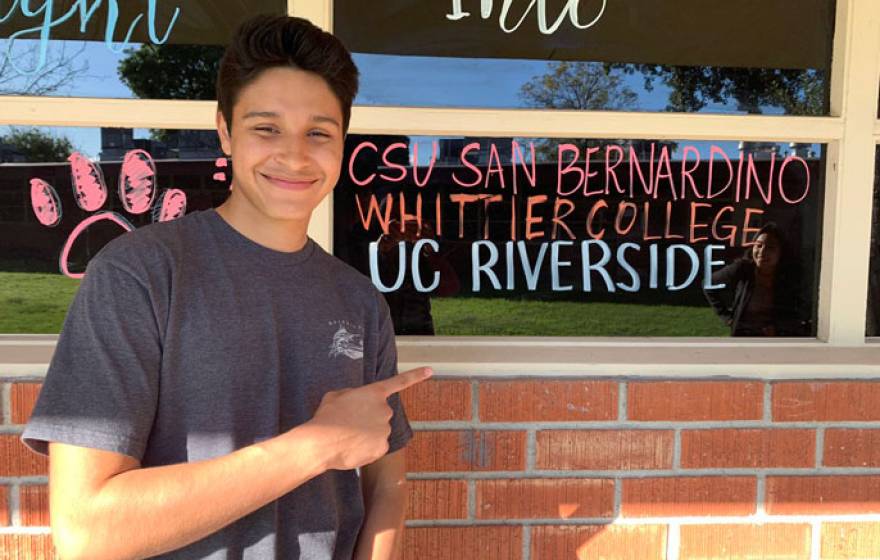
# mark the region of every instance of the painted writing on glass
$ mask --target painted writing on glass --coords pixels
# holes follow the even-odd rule
[[[512,33],[520,28],[531,12],[535,9],[538,25],[538,29],[542,34],[549,35],[557,31],[567,17],[573,26],[579,29],[587,29],[597,24],[604,14],[608,0],[588,0],[597,6],[598,12],[588,23],[580,23],[579,12],[581,0],[568,0],[556,19],[552,24],[548,25],[548,18],[546,0],[530,0],[517,21],[511,25],[510,20],[510,12],[514,4],[514,0],[503,0],[498,20],[499,26],[504,33]],[[470,16],[470,12],[463,11],[462,0],[452,0],[452,12],[446,15],[447,19],[457,21]],[[489,19],[493,14],[494,0],[480,0],[480,14],[483,19]]]
[[[486,282],[495,291],[513,291],[524,287],[529,291],[536,291],[541,273],[549,269],[552,291],[574,291],[576,287],[561,280],[561,270],[573,267],[573,262],[562,257],[575,246],[574,241],[557,241],[541,243],[535,256],[530,256],[525,241],[510,241],[503,244],[503,256],[494,242],[481,240],[471,244],[472,291],[478,293],[486,289]],[[616,264],[629,275],[629,282],[614,281],[608,269],[612,258],[612,250],[607,242],[593,239],[579,242],[580,258],[577,266],[582,280],[577,289],[585,293],[594,291],[594,273],[603,283],[606,291],[639,292],[642,288],[642,278],[633,266],[627,255],[627,251],[638,253],[644,249],[641,245],[629,242],[619,245],[615,255]],[[663,288],[669,291],[680,291],[690,287],[702,272],[701,288],[706,289],[721,289],[726,285],[711,283],[714,269],[724,265],[724,261],[716,259],[714,253],[723,249],[721,245],[708,245],[702,249],[702,262],[698,251],[686,244],[673,244],[666,248],[664,261],[665,277]],[[383,293],[395,292],[403,286],[408,271],[417,292],[429,293],[440,285],[440,273],[434,271],[431,285],[425,285],[421,276],[419,263],[422,245],[430,245],[435,252],[439,251],[439,244],[433,239],[423,239],[416,242],[407,259],[406,242],[399,242],[397,249],[397,274],[393,283],[386,285],[380,273],[378,241],[369,244],[370,277],[376,287]],[[649,263],[647,285],[652,291],[660,288],[659,280],[661,264],[658,244],[648,245]],[[675,257],[680,254],[686,256],[688,265],[683,270]]]
[[[147,0],[147,13],[138,13],[129,24],[122,41],[114,46],[114,38],[119,21],[119,6],[117,0],[76,0],[65,10],[55,13],[56,6],[67,4],[50,0],[35,2],[28,0],[14,0],[5,15],[0,15],[0,25],[19,14],[27,18],[31,18],[39,24],[15,32],[9,35],[6,53],[7,61],[21,75],[33,75],[43,69],[46,63],[49,42],[51,39],[52,29],[78,16],[80,33],[85,33],[89,22],[102,5],[106,5],[107,12],[104,41],[108,48],[115,53],[120,53],[130,45],[132,35],[145,16],[149,41],[155,44],[163,44],[167,41],[180,14],[180,8],[176,7],[161,37],[157,28],[157,0]],[[38,58],[35,67],[30,69],[20,67],[11,53],[16,39],[39,38]]]
[[[370,140],[354,146],[345,169],[354,188],[352,221],[357,229],[374,235],[367,245],[368,274],[379,291],[439,295],[438,286],[462,276],[472,294],[498,292],[637,292],[647,290],[678,292],[692,288],[717,291],[725,285],[711,278],[725,263],[721,256],[736,255],[753,244],[763,226],[808,200],[816,169],[796,151],[785,156],[741,150],[736,158],[717,146],[672,145],[663,143],[577,145],[567,142],[551,145],[511,139],[508,147],[501,142],[452,141],[430,142],[431,155],[419,163],[419,143],[396,142],[381,146]]]
[[[709,146],[709,157],[704,160],[694,146],[682,146],[682,161],[673,166],[668,146],[657,146],[651,143],[648,158],[640,157],[633,148],[613,144],[602,147],[590,147],[583,150],[572,144],[560,144],[557,149],[556,194],[565,197],[580,195],[587,198],[612,194],[612,189],[631,198],[643,193],[656,199],[667,194],[674,200],[697,199],[714,199],[732,194],[736,203],[759,198],[770,205],[776,196],[791,205],[799,204],[809,196],[811,181],[809,164],[801,157],[793,153],[781,160],[773,152],[765,176],[760,176],[754,154],[748,152],[734,165],[729,156],[717,145]],[[401,143],[391,144],[382,151],[382,164],[391,171],[360,176],[355,173],[357,160],[368,152],[378,153],[378,147],[372,142],[363,142],[354,148],[348,166],[349,177],[355,185],[366,187],[377,181],[403,182],[412,176],[418,186],[427,185],[435,168],[437,145],[432,143],[432,159],[423,172],[413,163],[408,167],[395,162],[395,153],[407,153],[408,145]],[[471,154],[480,150],[480,144],[475,142],[465,146],[460,153],[461,173],[452,173],[452,181],[460,187],[488,189],[495,186],[508,190],[498,145],[490,142],[488,162],[482,168],[469,159]],[[526,160],[522,144],[513,139],[509,150],[512,173],[510,189],[515,196],[523,183],[536,188],[535,144],[529,141]],[[704,162],[708,163],[708,177],[699,185],[693,173]],[[723,163],[726,173],[715,172],[715,163]],[[417,161],[418,147],[414,144],[412,161]],[[629,189],[624,189],[619,185],[628,177]],[[800,178],[788,184],[787,179],[792,176]]]
[[[118,195],[127,214],[137,215],[151,211],[153,222],[173,220],[182,216],[186,213],[186,194],[178,189],[165,189],[153,204],[158,190],[155,165],[150,154],[143,150],[132,150],[125,154],[120,170]],[[117,224],[125,233],[136,229],[124,215],[110,211],[98,211],[107,200],[108,190],[100,167],[78,152],[74,152],[68,159],[71,167],[71,179],[74,198],[78,206],[91,214],[75,226],[64,243],[59,260],[60,272],[69,277],[79,279],[85,274],[72,272],[69,267],[69,256],[74,243],[86,229],[94,223],[107,221]],[[53,228],[61,222],[62,208],[58,194],[54,187],[42,179],[36,178],[30,180],[32,209],[40,224]]]

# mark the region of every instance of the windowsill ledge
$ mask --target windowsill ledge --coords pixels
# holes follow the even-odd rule
[[[813,339],[627,338],[490,337],[472,338],[446,337],[400,337],[398,343],[400,369],[406,369],[422,365],[431,365],[438,375],[457,377],[482,376],[579,376],[750,377],[776,379],[793,378],[880,378],[880,345],[876,339],[868,339],[866,344],[855,346],[835,346]],[[57,341],[57,335],[0,335],[0,377],[44,377]]]

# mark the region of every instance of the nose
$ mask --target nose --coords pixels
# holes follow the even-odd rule
[[[290,169],[295,169],[307,166],[309,161],[309,155],[305,140],[288,138],[284,142],[280,142],[277,150],[274,155],[274,159],[280,164]]]

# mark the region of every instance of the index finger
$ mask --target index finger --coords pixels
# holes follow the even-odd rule
[[[420,367],[399,374],[387,379],[373,383],[372,385],[383,392],[386,398],[409,387],[424,381],[432,376],[434,371],[429,367]]]

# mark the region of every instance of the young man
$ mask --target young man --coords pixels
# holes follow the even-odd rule
[[[322,250],[306,234],[311,212],[337,183],[352,101],[357,90],[357,69],[339,41],[302,19],[260,16],[242,25],[223,59],[218,82],[217,127],[223,149],[234,164],[233,190],[221,207],[140,229],[112,241],[93,259],[68,314],[42,391],[22,441],[50,458],[50,510],[54,541],[63,559],[110,559],[155,557],[181,559],[388,559],[398,553],[404,506],[403,447],[412,435],[396,392],[431,376],[427,367],[397,375],[394,333],[385,302],[366,278]]]

